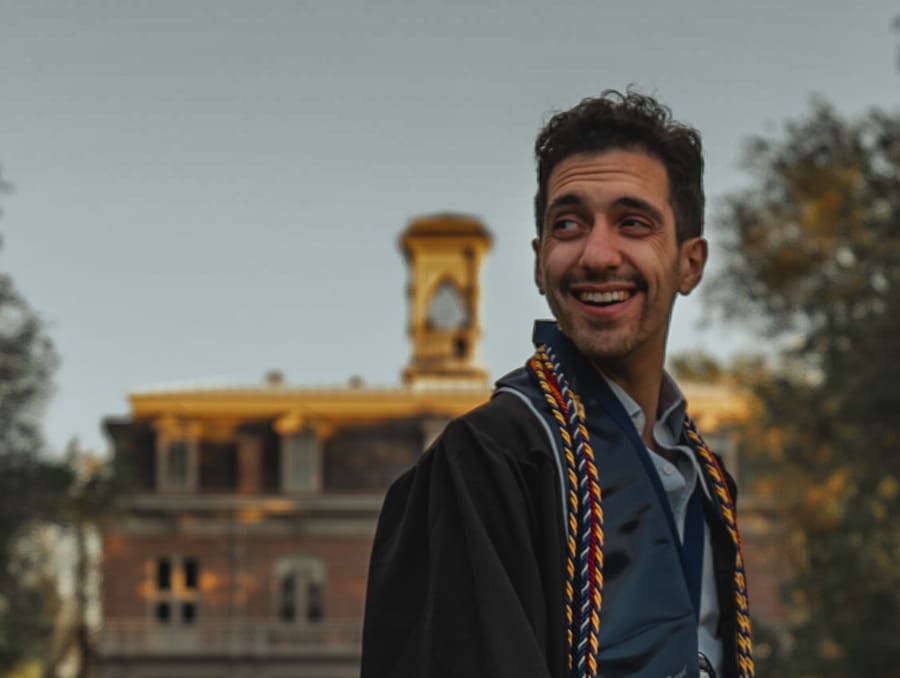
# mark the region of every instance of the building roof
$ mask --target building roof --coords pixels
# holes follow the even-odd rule
[[[449,212],[444,212],[413,219],[401,236],[401,242],[405,242],[410,237],[457,237],[462,236],[473,237],[491,242],[493,237],[480,220],[472,216]]]

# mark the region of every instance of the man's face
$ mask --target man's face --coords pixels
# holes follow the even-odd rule
[[[671,310],[676,292],[689,293],[700,280],[706,258],[706,242],[698,236],[677,244],[674,214],[670,205],[668,176],[663,164],[654,157],[638,151],[612,150],[568,156],[553,169],[547,184],[547,209],[544,216],[542,238],[533,242],[536,258],[535,282],[546,297],[559,326],[585,356],[596,362],[649,360],[662,362]]]

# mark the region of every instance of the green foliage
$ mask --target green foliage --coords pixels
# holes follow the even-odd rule
[[[788,124],[782,138],[752,140],[745,161],[754,179],[752,188],[728,197],[717,221],[729,237],[723,272],[712,286],[713,298],[729,317],[748,320],[769,338],[781,359],[779,369],[757,375],[754,386],[762,408],[743,449],[756,465],[770,470],[757,476],[758,489],[778,502],[793,576],[784,593],[795,613],[778,648],[777,675],[820,677],[859,675],[900,676],[900,645],[891,633],[900,621],[900,526],[894,518],[900,511],[900,387],[900,117],[873,110],[855,120],[844,120],[825,103],[815,102],[807,117]]]

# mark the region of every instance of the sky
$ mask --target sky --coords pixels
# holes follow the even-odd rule
[[[274,368],[295,386],[341,385],[356,374],[372,385],[396,385],[409,356],[404,262],[396,238],[414,216],[446,211],[476,215],[495,236],[483,273],[483,361],[494,378],[522,364],[529,354],[532,320],[549,315],[532,282],[533,138],[548,116],[604,89],[633,86],[657,96],[704,135],[709,221],[723,195],[751,184],[740,166],[741,149],[750,135],[777,135],[784,121],[805,114],[815,93],[852,116],[874,105],[898,111],[896,3],[878,0],[855,3],[831,0],[568,2],[458,0],[452,3],[366,0],[238,2],[234,0],[61,2],[0,0],[0,167],[15,191],[0,198],[0,265],[43,318],[61,360],[44,423],[49,446],[59,451],[72,439],[97,453],[109,449],[100,421],[128,413],[127,393],[167,385],[256,385]],[[708,322],[703,294],[678,300],[669,341],[669,353],[703,349],[723,358],[761,346],[741,329]],[[713,271],[722,229],[709,225]]]

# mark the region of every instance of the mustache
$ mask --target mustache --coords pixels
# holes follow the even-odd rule
[[[625,273],[605,274],[593,272],[583,272],[577,275],[572,273],[563,276],[560,281],[560,289],[567,290],[571,285],[584,283],[597,284],[612,284],[616,283],[632,285],[639,291],[645,292],[648,288],[646,279],[637,272]]]

